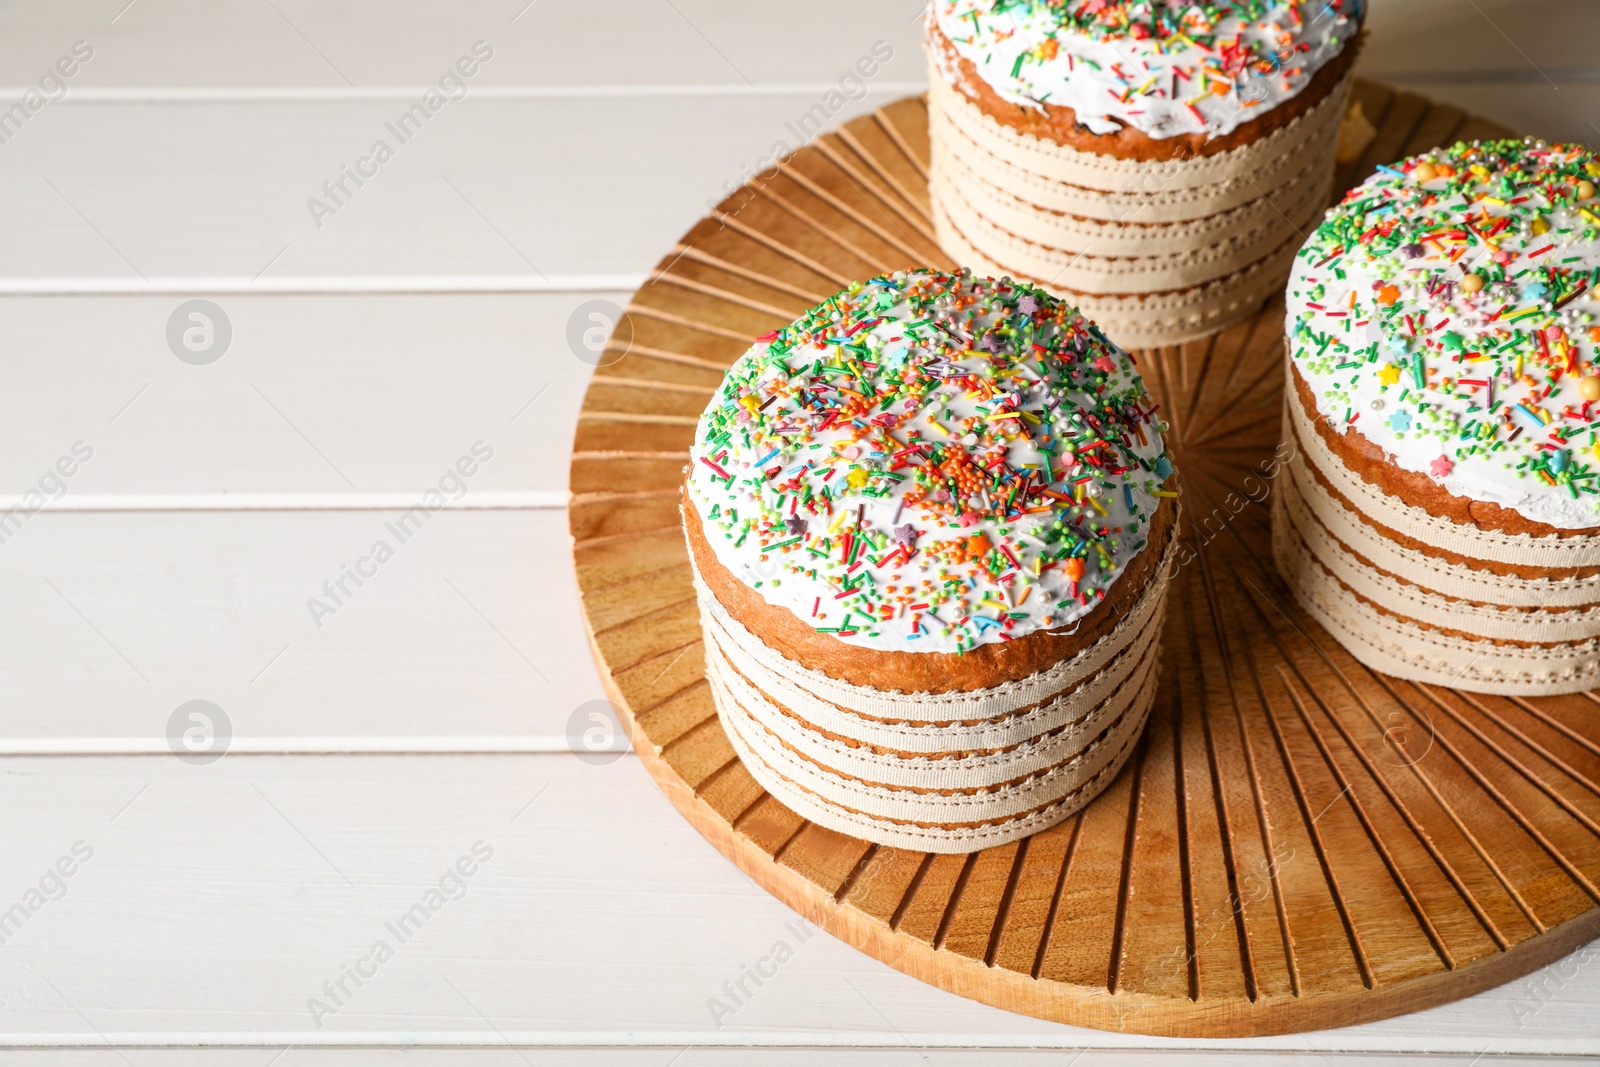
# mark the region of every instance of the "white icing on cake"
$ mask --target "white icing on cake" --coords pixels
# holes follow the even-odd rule
[[[1130,357],[1063,302],[1029,286],[922,270],[877,278],[842,291],[789,327],[761,339],[735,363],[697,426],[687,493],[718,561],[767,600],[848,644],[883,650],[950,653],[1046,629],[1067,630],[1091,612],[1145,543],[1170,470],[1153,407]]]
[[[1352,426],[1403,469],[1428,475],[1455,496],[1502,505],[1532,520],[1567,530],[1600,526],[1600,456],[1595,451],[1600,415],[1595,289],[1600,276],[1600,161],[1584,147],[1505,141],[1455,147],[1382,169],[1335,208],[1301,252],[1288,289],[1290,354],[1315,396],[1317,408],[1339,432]]]
[[[933,0],[930,14],[955,49],[1004,100],[1035,109],[1047,104],[1072,108],[1078,122],[1097,134],[1114,133],[1126,124],[1155,139],[1198,133],[1217,138],[1299,94],[1318,70],[1341,52],[1358,30],[1361,0],[1239,0],[1223,4],[1171,3],[1161,0],[1074,0],[1052,3],[1036,0]],[[946,80],[956,82],[955,71],[945,70]]]

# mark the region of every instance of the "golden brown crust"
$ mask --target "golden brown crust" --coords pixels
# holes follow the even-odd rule
[[[1381,567],[1355,547],[1347,543],[1330,530],[1313,514],[1310,519],[1332,540],[1361,567],[1394,583],[1416,589],[1449,602],[1493,609],[1507,615],[1558,615],[1591,610],[1593,605],[1545,606],[1509,605],[1455,596],[1429,588]],[[1562,577],[1571,577],[1574,568],[1563,569],[1520,567],[1509,567],[1476,559],[1469,559],[1439,550],[1423,553],[1435,558],[1501,574],[1510,573],[1529,580],[1557,580]],[[1416,541],[1398,534],[1375,522],[1366,522],[1367,526],[1394,543],[1411,551],[1419,551]],[[1354,510],[1347,500],[1326,482],[1319,471],[1308,467],[1321,490],[1331,498]],[[1584,578],[1600,572],[1600,568],[1588,568]],[[1305,545],[1305,540],[1296,533],[1296,537]]]
[[[1600,536],[1600,527],[1564,529],[1533,521],[1514,510],[1497,504],[1457,497],[1427,475],[1399,468],[1387,453],[1352,427],[1336,434],[1330,422],[1320,416],[1308,383],[1291,359],[1290,374],[1297,399],[1324,444],[1353,472],[1370,484],[1402,502],[1459,525],[1511,535],[1528,535],[1534,537],[1582,538]],[[1536,577],[1568,576],[1567,571],[1556,569],[1537,569]],[[1428,546],[1419,546],[1419,550],[1443,558],[1452,558]],[[1495,569],[1482,560],[1460,560],[1475,566]],[[1407,540],[1395,534],[1393,540],[1406,545]],[[1585,570],[1572,573],[1588,575],[1596,572]],[[1496,573],[1522,573],[1519,569]]]
[[[1355,61],[1365,35],[1364,29],[1342,49],[1339,54],[1318,70],[1300,93],[1237,127],[1226,136],[1210,139],[1199,133],[1156,139],[1128,125],[1113,134],[1097,134],[1078,124],[1073,108],[1045,103],[1043,111],[1011,103],[1000,96],[978,72],[976,66],[958,52],[933,19],[928,22],[928,48],[938,50],[941,69],[957,71],[956,88],[995,121],[1013,129],[1078,150],[1132,160],[1163,161],[1218,154],[1250,144],[1293,121],[1319,103],[1338,85]]]
[[[948,822],[937,822],[907,819],[881,814],[872,814],[820,795],[774,768],[766,768],[767,772],[782,778],[792,788],[808,794],[830,807],[854,815],[866,817],[879,822],[929,829],[952,830],[976,829],[1011,824],[1025,820],[1044,811],[1072,803],[1088,789],[1103,787],[1107,774],[1115,765],[1114,761],[1091,778],[1067,793],[1053,800],[1013,814],[988,820]],[[1130,748],[1137,740],[1137,736],[1124,748]]]
[[[769,692],[762,692],[763,696],[777,713],[813,736],[823,738],[876,756],[890,756],[907,761],[926,760],[932,762],[993,756],[1040,744],[1078,726],[1102,710],[1105,705],[1116,698],[1116,692],[1109,693],[1096,705],[1083,711],[1075,718],[1013,744],[989,748],[951,749],[934,754],[923,751],[911,751],[881,746],[823,728],[802,716]],[[1046,702],[1037,702],[985,721],[999,722],[1033,713]],[[1110,663],[1076,683],[1079,689],[1092,685],[1104,671],[1113,669]],[[724,667],[759,692],[761,686],[734,665],[728,664]],[[951,794],[957,792],[973,792],[978,790],[939,790],[928,789],[916,791]],[[792,749],[787,741],[774,735],[775,740]],[[972,726],[972,721],[962,721],[959,725]],[[840,708],[841,712],[853,715],[857,713]],[[1130,676],[1136,675],[1140,669],[1136,666]]]
[[[1082,620],[1074,634],[1058,634],[1040,631],[1013,640],[984,644],[964,654],[894,652],[849,645],[827,634],[819,634],[788,609],[771,604],[719,563],[707,542],[696,507],[685,496],[682,511],[691,554],[705,584],[731,616],[787,658],[846,683],[910,692],[953,692],[987,688],[1029,677],[1075,655],[1110,634],[1159,574],[1168,543],[1175,534],[1176,503],[1172,498],[1164,498],[1152,519],[1148,542],[1113,585],[1105,601]]]
[[[1573,578],[1588,578],[1600,575],[1600,567],[1552,568],[1510,564],[1461,555],[1397,532],[1363,512],[1328,481],[1321,471],[1307,463],[1306,470],[1323,493],[1360,518],[1365,525],[1384,538],[1409,551],[1446,562],[1503,576],[1511,576],[1529,580],[1557,580]],[[1366,560],[1360,554],[1346,546],[1354,556]]]
[[[862,777],[823,763],[776,734],[764,722],[752,720],[770,739],[797,758],[834,777],[894,793],[929,796],[974,796],[1019,786],[1040,775],[1077,761],[1097,748],[1136,709],[1130,708],[1100,728],[1078,753],[1050,767],[1023,772],[1010,779],[967,788],[937,788],[887,783]],[[1040,736],[1029,743],[1033,744],[1053,737],[1067,726]],[[937,756],[938,760],[965,758],[963,753],[954,752]],[[907,760],[928,759],[926,754],[897,754]],[[835,800],[829,800],[828,804],[854,812],[858,811]],[[1017,817],[1008,815],[983,822],[1005,822]],[[976,755],[986,755],[1013,750],[1019,746],[1010,747]],[[982,824],[939,823],[950,826]],[[1039,806],[1048,806],[1052,801]]]
[[[1476,633],[1440,626],[1392,611],[1352,588],[1330,570],[1311,550],[1297,530],[1289,529],[1288,534],[1298,542],[1307,559],[1345,592],[1369,608],[1386,617],[1396,619],[1408,625],[1450,637],[1468,640],[1494,646],[1533,649],[1551,649],[1566,648],[1588,643],[1581,641],[1533,642],[1502,638],[1495,638]],[[1519,609],[1509,608],[1503,610],[1514,611]]]
[[[1144,301],[1223,286],[1281,254],[1289,244],[1298,247],[1301,237],[1291,232],[1282,242],[1253,263],[1220,277],[1196,285],[1167,290],[1155,290],[1142,293],[1110,294],[1119,301],[1144,303]],[[1011,277],[1059,295],[1070,303],[1081,303],[1086,300],[1105,299],[1108,294],[1092,294],[1070,288],[1057,281],[1043,279],[1010,267],[1006,273]],[[990,220],[993,226],[1014,240],[1037,246],[1037,242],[1009,230]],[[962,241],[970,247],[976,247],[970,237],[946,215],[945,223],[960,236]],[[1118,222],[1117,226],[1147,225],[1145,224]],[[1108,259],[1128,258],[1135,259],[1140,257],[1104,257]],[[1287,278],[1287,267],[1283,276]]]

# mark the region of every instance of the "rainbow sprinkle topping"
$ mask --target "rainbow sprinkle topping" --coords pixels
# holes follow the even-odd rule
[[[1600,526],[1600,378],[1597,374],[1596,288],[1600,286],[1600,159],[1587,147],[1530,140],[1462,143],[1382,169],[1335,207],[1301,252],[1289,287],[1290,354],[1316,395],[1319,411],[1340,428],[1354,426],[1406,469],[1429,474],[1456,495],[1512,507],[1529,519],[1568,529]]]
[[[1155,411],[1130,357],[1069,306],[1033,286],[930,270],[876,277],[838,292],[787,327],[762,338],[734,364],[697,426],[689,491],[717,559],[768,599],[845,642],[895,650],[958,652],[1043,629],[1064,629],[1093,609],[1147,539],[1149,522],[1172,471]]]
[[[1316,71],[1340,52],[1356,32],[1363,5],[1359,0],[1232,0],[1220,3],[1170,3],[1163,0],[935,0],[932,17],[955,48],[1003,98],[1027,106],[1057,105],[1072,108],[1078,121],[1097,134],[1109,134],[1128,124],[1155,138],[1198,133],[1220,136],[1302,90]]]

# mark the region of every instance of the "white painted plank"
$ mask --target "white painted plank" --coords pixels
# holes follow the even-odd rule
[[[365,286],[422,287],[457,285],[562,288],[603,278],[636,280],[715,201],[770,155],[776,142],[792,149],[806,138],[797,120],[823,96],[814,88],[756,95],[679,97],[467,98],[448,104],[405,143],[388,128],[406,108],[403,100],[191,104],[63,102],[42,111],[2,148],[8,165],[0,173],[0,225],[13,237],[0,252],[0,290],[35,291],[58,284],[67,289],[202,286]],[[844,101],[831,118],[842,122],[904,93],[906,80],[922,77],[921,51],[905,46],[882,69],[861,99]],[[1564,137],[1586,129],[1590,91],[1576,84],[1523,109]],[[380,139],[396,153],[359,187],[347,178],[342,192],[322,189],[369,154]],[[1429,92],[1503,118],[1516,117],[1473,87],[1440,81]],[[1406,73],[1378,54],[1370,69],[1392,76]],[[1384,36],[1395,42],[1417,39],[1404,22]],[[336,211],[313,216],[312,199]]]
[[[469,283],[484,288],[570,288],[617,275],[633,281],[657,263],[688,228],[763,165],[778,143],[794,149],[810,135],[795,123],[820,100],[815,92],[751,97],[542,99],[519,101],[468,98],[448,105],[404,141],[391,129],[406,107],[400,102],[157,104],[66,103],[43,110],[4,146],[0,182],[0,290],[39,291],[58,278],[74,291],[97,286],[123,292],[200,280],[236,290],[264,281],[283,287],[370,286],[375,278],[401,290]],[[857,101],[837,97],[834,125],[905,94],[873,82]],[[884,66],[881,79],[921,69],[921,53],[904,53]],[[360,187],[345,177],[342,192],[331,185],[348,165],[370,172]],[[380,140],[394,155],[380,166],[373,155]]]
[[[797,922],[796,917],[726,863],[671,810],[632,757],[593,767],[571,756],[231,757],[204,768],[150,757],[0,760],[0,805],[16,816],[0,823],[0,904],[22,899],[42,874],[81,840],[94,854],[12,933],[0,954],[0,1044],[251,1044],[262,1048],[425,1045],[655,1048],[663,1063],[684,1046],[875,1049],[907,1053],[906,1045],[960,1048],[1226,1049],[1388,1053],[1424,1049],[1470,1057],[1485,1053],[1600,1054],[1592,1013],[1600,982],[1593,964],[1550,971],[1541,1011],[1525,1015],[1526,981],[1430,1012],[1361,1027],[1249,1040],[1175,1041],[1068,1028],[998,1011],[925,986]],[[718,1027],[707,1000],[782,939],[793,956]],[[480,841],[494,853],[402,939],[388,927]],[[308,1002],[382,940],[393,953],[315,1025]]]
[[[0,350],[6,351],[9,416],[0,432],[0,501],[8,509],[78,442],[93,453],[60,488],[45,486],[56,507],[125,506],[295,506],[343,504],[408,507],[479,440],[495,452],[470,479],[462,503],[471,506],[558,504],[564,500],[570,444],[591,368],[568,346],[569,323],[591,299],[625,303],[628,293],[301,297],[217,296],[212,301],[232,334],[226,352],[207,366],[183,362],[169,345],[169,324],[189,297],[12,297],[0,302]]]
[[[0,617],[10,620],[0,650],[6,713],[0,717],[0,752],[167,751],[169,721],[181,703],[204,698],[223,708],[239,751],[553,750],[566,748],[567,724],[578,705],[603,696],[583,637],[563,511],[439,511],[403,544],[392,528],[397,515],[380,511],[37,514],[0,548]],[[339,604],[323,590],[380,541],[389,543],[395,555],[358,589],[348,580]],[[312,596],[335,611],[312,618]]]
[[[831,83],[878,39],[905,51],[919,46],[921,0],[820,0],[802,5],[701,0],[593,0],[561,4],[523,0],[458,0],[449,4],[276,0],[271,4],[193,0],[142,0],[114,18],[129,0],[75,0],[56,4],[0,9],[0,86],[28,85],[74,40],[89,39],[97,52],[72,86],[88,90],[169,88],[218,89],[256,88],[348,91],[431,85],[460,52],[483,39],[495,52],[473,83],[479,87],[619,85],[642,88],[691,84],[748,87],[788,82]]]
[[[881,1049],[803,1049],[666,1047],[597,1049],[484,1046],[445,1048],[412,1045],[404,1048],[306,1048],[281,1045],[247,1049],[177,1049],[167,1046],[151,1049],[123,1044],[115,1049],[33,1049],[10,1053],[0,1050],[0,1063],[25,1062],[36,1067],[304,1067],[331,1063],[346,1067],[459,1067],[464,1064],[486,1067],[810,1067],[820,1064],[836,1067],[969,1067],[976,1062],[997,1067],[1115,1067],[1151,1063],[1151,1053],[1143,1050],[1072,1049],[1008,1049],[958,1050],[905,1046]],[[1162,1050],[1160,1062],[1185,1067],[1231,1067],[1235,1064],[1298,1067],[1328,1067],[1333,1063],[1377,1064],[1397,1062],[1392,1054],[1329,1054],[1318,1052],[1212,1052]],[[1428,1067],[1477,1067],[1478,1057],[1463,1055],[1429,1056]],[[1519,1067],[1571,1067],[1572,1059],[1540,1056],[1510,1059]]]

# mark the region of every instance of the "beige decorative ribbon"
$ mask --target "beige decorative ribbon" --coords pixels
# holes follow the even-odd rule
[[[1018,277],[1055,291],[1076,305],[1118,343],[1131,347],[1171,345],[1202,337],[1245,317],[1281,289],[1305,230],[1315,223],[1330,195],[1338,130],[1352,79],[1348,75],[1324,98],[1294,120],[1249,144],[1216,154],[1169,161],[1128,159],[1076,149],[1002,125],[969,99],[935,66],[930,76],[930,196],[936,239],[951,258],[986,275]]]
[[[958,153],[975,148],[1000,165],[986,165],[987,159],[974,158],[974,166],[998,175],[1029,175],[1038,180],[1008,189],[1021,200],[1089,218],[1120,219],[1141,199],[1160,199],[1148,221],[1171,221],[1211,216],[1262,197],[1262,190],[1275,190],[1322,152],[1330,163],[1352,78],[1348,76],[1323,100],[1296,119],[1260,139],[1230,151],[1174,161],[1149,161],[1081,151],[1013,129],[994,120],[935,70],[930,73],[930,137],[965,141],[950,145]]]
[[[1013,842],[1051,826],[1082,808],[1112,781],[1135,749],[1139,734],[1134,731],[1103,766],[1053,802],[1019,817],[992,823],[958,826],[928,825],[877,818],[827,802],[768,765],[733,728],[728,730],[728,737],[737,755],[758,783],[794,811],[818,825],[890,847],[942,853],[965,853]]]
[[[1435,557],[1404,547],[1369,523],[1315,483],[1304,459],[1298,454],[1290,460],[1288,477],[1294,479],[1299,506],[1333,539],[1377,568],[1416,586],[1458,599],[1511,607],[1555,608],[1587,607],[1600,604],[1600,576],[1588,578],[1531,579],[1513,575],[1504,575]],[[1306,525],[1296,516],[1296,525]]]
[[[1417,585],[1405,583],[1363,562],[1317,521],[1302,494],[1324,495],[1314,482],[1308,489],[1293,474],[1282,484],[1283,516],[1306,549],[1324,568],[1351,590],[1385,610],[1430,625],[1492,639],[1542,643],[1582,641],[1600,638],[1600,606],[1553,611],[1540,608],[1523,608],[1451,598]]]
[[[1301,245],[1303,232],[1320,215],[1331,187],[1331,170],[1320,177],[1310,197],[1252,230],[1240,230],[1212,243],[1175,232],[1164,254],[1106,256],[1092,242],[1066,248],[1040,243],[1047,235],[1038,232],[1038,226],[1024,231],[1041,240],[1027,239],[997,224],[969,202],[965,190],[953,184],[939,191],[936,202],[947,220],[975,246],[997,261],[1009,264],[1012,271],[1050,280],[1052,287],[1099,296],[1121,296],[1173,292],[1224,280],[1265,259],[1292,257]]]
[[[1085,663],[1086,679],[1028,709],[968,722],[889,721],[863,716],[817,696],[762,665],[763,656],[751,657],[715,618],[702,616],[708,639],[707,656],[718,658],[717,668],[739,679],[761,678],[766,689],[759,694],[776,712],[780,707],[823,734],[844,738],[853,744],[942,757],[953,751],[983,751],[1018,746],[1081,721],[1084,707],[1101,704],[1131,673],[1135,665],[1148,657],[1161,629],[1145,616],[1156,617],[1164,608],[1164,598],[1149,602],[1150,611],[1140,610],[1136,624],[1126,629],[1133,639],[1124,643],[1122,630],[1106,638],[1104,644],[1124,644],[1112,659],[1098,669]],[[982,704],[971,706],[974,712],[982,711]]]
[[[1600,685],[1600,641],[1546,647],[1511,645],[1448,635],[1373,608],[1348,591],[1305,549],[1287,522],[1274,515],[1273,542],[1278,568],[1304,608],[1355,658],[1373,670],[1414,681],[1493,694],[1534,696],[1576,692]]]
[[[1168,256],[1175,249],[1205,248],[1228,242],[1239,235],[1293,230],[1314,221],[1327,206],[1333,175],[1331,158],[1318,154],[1281,186],[1272,200],[1258,198],[1213,215],[1159,222],[1150,217],[1165,201],[1157,197],[1130,198],[1124,214],[1110,219],[1088,218],[1040,205],[1037,201],[1015,195],[984,174],[970,157],[934,138],[931,145],[939,197],[949,203],[959,197],[967,206],[952,213],[962,218],[969,211],[987,219],[992,226],[1057,249],[1077,250],[1103,257]]]
[[[1058,292],[1116,342],[1131,349],[1175,344],[1207,336],[1249,315],[1265,301],[1280,292],[1298,246],[1294,243],[1287,244],[1276,254],[1224,279],[1196,287],[1173,292],[1123,296],[1101,296],[1066,290],[1050,278],[1030,274],[1000,262],[975,248],[949,221],[938,201],[932,203],[936,236],[945,253],[976,272],[994,277],[1014,276]]]
[[[1298,400],[1291,391],[1286,397],[1287,418],[1307,458],[1330,486],[1372,523],[1412,539],[1435,546],[1457,556],[1517,566],[1540,568],[1579,568],[1600,566],[1600,537],[1512,534],[1459,524],[1406,504],[1362,479],[1343,464],[1322,442]]]
[[[736,671],[731,670],[718,650],[708,646],[707,673],[731,700],[732,706],[801,757],[841,774],[878,785],[921,790],[968,790],[993,788],[1029,775],[1046,771],[1077,756],[1095,735],[1125,714],[1157,660],[1149,653],[1131,664],[1133,669],[1113,675],[1101,672],[1103,697],[1096,703],[1072,701],[1076,717],[1058,727],[1011,746],[974,751],[955,748],[924,754],[877,751],[861,744],[826,736],[791,710],[781,708]]]
[[[1464,560],[1488,560],[1527,567],[1591,567],[1600,564],[1600,538],[1514,535],[1458,524],[1410,506],[1364,481],[1324,444],[1292,389],[1286,397],[1285,422],[1296,447],[1273,503],[1273,546],[1279,569],[1306,610],[1354,657],[1374,670],[1412,680],[1476,691],[1512,695],[1544,695],[1582,690],[1600,683],[1600,598],[1597,579],[1546,580],[1503,575],[1409,550],[1392,539],[1390,532],[1432,545]]]
[[[909,694],[843,682],[784,657],[733,618],[694,571],[706,649],[707,678],[724,729],[754,778],[778,799],[817,824],[893,846],[959,853],[1020,838],[1067,816],[1092,798],[1128,756],[1153,704],[1173,539],[1153,579],[1111,633],[1065,661],[1021,680],[979,690]]]
[[[995,720],[1034,707],[1077,687],[1134,642],[1147,627],[1158,624],[1164,603],[1165,581],[1155,579],[1112,633],[1077,655],[1029,677],[990,688],[942,693],[910,693],[851,684],[790,660],[760,640],[730,614],[695,572],[694,578],[704,626],[710,625],[740,672],[759,683],[781,703],[818,720],[825,730],[855,736],[866,743],[894,746],[906,736],[898,733],[873,734],[860,717],[952,730],[962,744],[937,749],[985,747],[989,725],[974,729],[963,725],[979,720]],[[856,714],[856,720],[830,716],[827,705]]]

